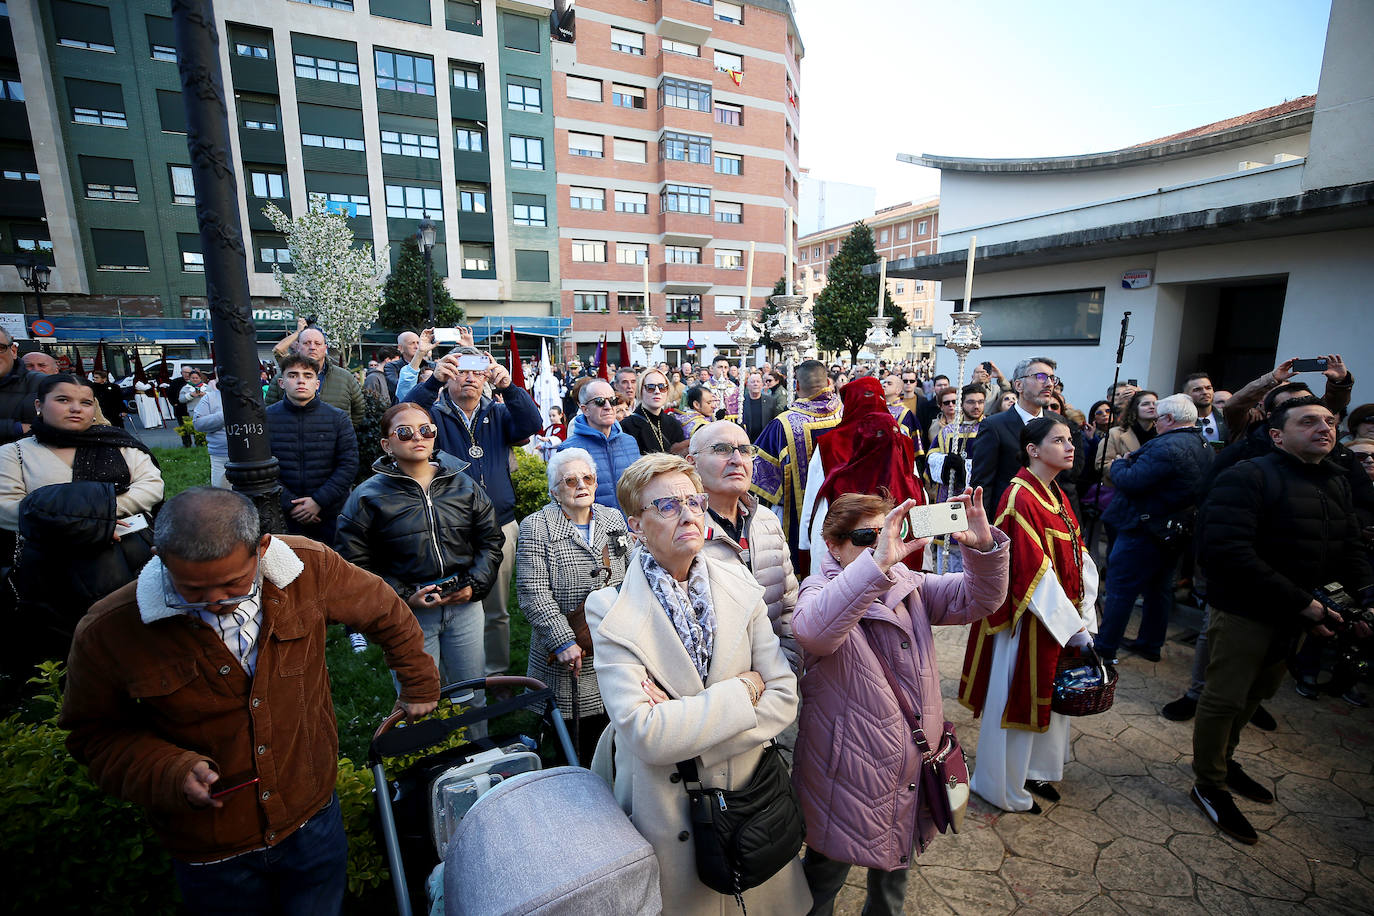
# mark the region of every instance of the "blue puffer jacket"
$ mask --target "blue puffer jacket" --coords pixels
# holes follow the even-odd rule
[[[615,490],[618,480],[628,467],[642,455],[634,438],[622,431],[618,423],[613,424],[609,438],[590,426],[584,414],[579,413],[570,425],[568,439],[559,447],[559,451],[573,447],[585,449],[592,457],[596,464],[597,478],[596,503],[615,509],[621,509],[617,500]]]
[[[355,434],[348,413],[324,403],[318,396],[303,407],[298,407],[286,398],[265,408],[272,453],[279,460],[283,510],[290,514],[292,500],[311,496],[329,516],[335,516],[346,501],[358,470],[359,460]]]
[[[1196,426],[1169,431],[1148,441],[1136,451],[1115,460],[1109,472],[1117,493],[1103,517],[1103,521],[1123,532],[1139,528],[1141,515],[1162,518],[1199,503],[1214,455]]]

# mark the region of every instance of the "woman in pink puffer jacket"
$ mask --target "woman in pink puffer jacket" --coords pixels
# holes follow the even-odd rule
[[[803,582],[793,618],[794,635],[805,656],[801,715],[792,773],[807,823],[807,851],[804,866],[814,901],[811,914],[828,914],[852,864],[869,867],[866,914],[901,913],[911,858],[925,848],[936,830],[918,801],[920,755],[876,653],[881,653],[913,709],[919,709],[926,732],[938,736],[945,722],[931,625],[964,625],[992,613],[1003,603],[1008,585],[1008,538],[988,523],[980,492],[968,491],[954,499],[965,504],[970,528],[953,536],[961,545],[965,571],[939,576],[910,571],[901,561],[925,546],[928,540],[902,541],[903,522],[914,501],[895,507],[881,497],[862,494],[843,495],[830,506],[822,531],[827,551],[819,556],[819,570]]]

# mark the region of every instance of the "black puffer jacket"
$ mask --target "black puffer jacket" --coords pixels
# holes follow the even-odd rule
[[[303,407],[298,407],[287,398],[265,408],[272,453],[279,460],[282,508],[290,515],[292,499],[312,497],[330,517],[341,508],[357,475],[359,461],[355,433],[348,414],[316,397]]]
[[[1207,576],[1209,602],[1223,611],[1289,629],[1297,629],[1299,612],[1311,602],[1314,588],[1332,582],[1340,582],[1352,592],[1374,582],[1374,575],[1360,545],[1358,525],[1345,472],[1329,460],[1309,465],[1282,450],[1274,450],[1270,455],[1242,462],[1219,475],[1203,508],[1199,541],[1199,560]]]
[[[492,587],[502,556],[504,537],[485,492],[464,472],[468,464],[436,451],[441,467],[426,493],[418,482],[401,472],[389,455],[378,459],[373,465],[374,475],[355,489],[340,514],[334,548],[346,559],[386,580],[405,599],[418,585],[455,576],[473,588],[473,601],[481,601]]]
[[[15,441],[28,434],[21,429],[21,423],[30,421],[34,413],[37,387],[44,377],[41,373],[28,371],[17,360],[9,373],[0,378],[0,444]]]

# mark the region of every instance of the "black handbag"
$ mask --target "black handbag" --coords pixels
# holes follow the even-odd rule
[[[734,790],[705,787],[701,785],[695,759],[676,763],[688,796],[698,878],[708,887],[720,894],[733,895],[743,907],[742,893],[767,881],[797,856],[805,840],[805,824],[800,805],[778,745],[770,741],[746,787]]]
[[[1170,550],[1182,547],[1192,535],[1197,516],[1196,506],[1189,506],[1164,516],[1154,516],[1147,514],[1139,515],[1140,527],[1161,547]]]

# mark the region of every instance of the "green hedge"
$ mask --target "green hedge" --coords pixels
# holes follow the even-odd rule
[[[523,520],[527,516],[543,508],[549,501],[546,466],[544,461],[520,448],[513,449],[517,461],[516,469],[512,477],[516,498],[516,511],[517,521]]]

